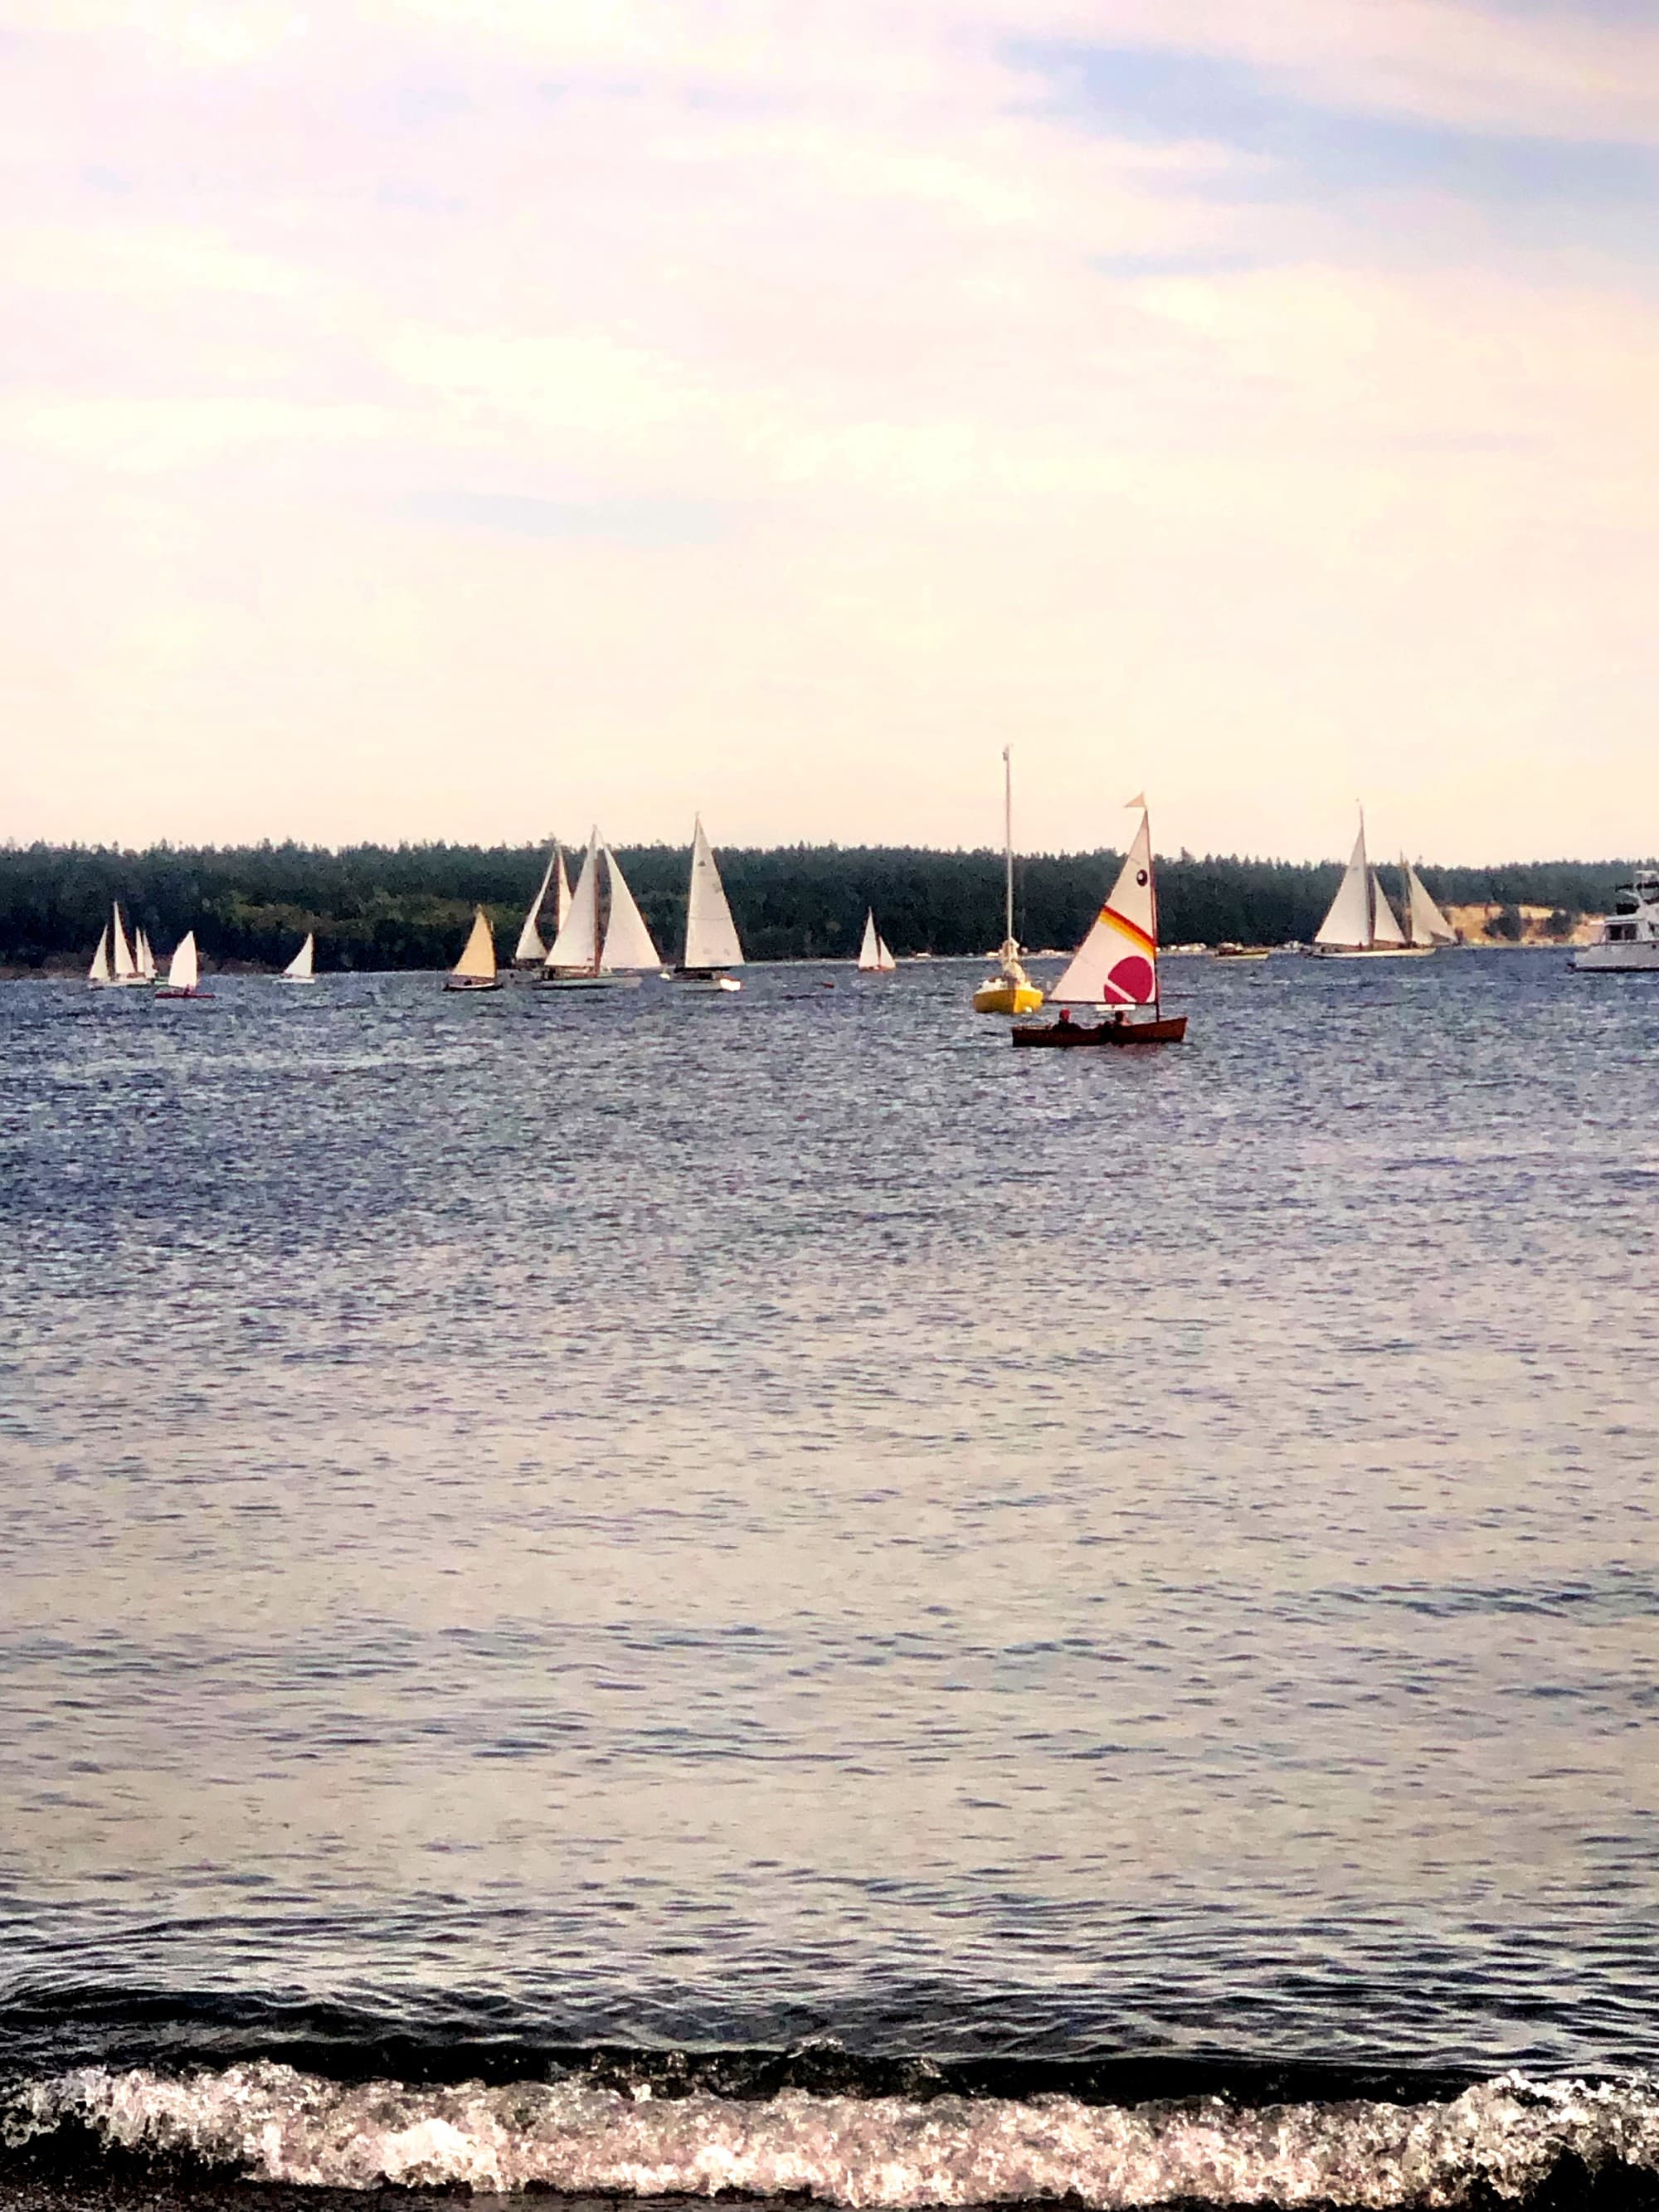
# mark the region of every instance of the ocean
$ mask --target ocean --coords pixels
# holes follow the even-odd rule
[[[1659,2203],[1659,1446],[1654,1409],[1659,1000],[1641,979],[1574,977],[1559,953],[1490,951],[1398,963],[1165,963],[1188,1044],[1147,1054],[1022,1054],[967,1006],[975,967],[753,969],[741,996],[443,994],[431,975],[213,981],[205,1003],[30,981],[0,995],[0,2203],[319,2205],[390,2187],[657,2198],[721,2192],[877,2208],[1066,2199],[1084,2206]]]

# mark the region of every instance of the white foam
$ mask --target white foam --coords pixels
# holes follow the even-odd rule
[[[1218,2205],[1332,2203],[1358,2208],[1457,2206],[1480,2185],[1499,2198],[1522,2201],[1569,2154],[1595,2172],[1618,2165],[1659,2172],[1659,2098],[1652,2083],[1534,2083],[1513,2074],[1442,2104],[1346,2103],[1237,2110],[1217,2100],[1115,2108],[1057,2096],[1024,2101],[945,2096],[926,2102],[787,2094],[761,2102],[707,2095],[645,2099],[582,2082],[413,2088],[392,2081],[344,2086],[276,2063],[260,2063],[171,2078],[144,2069],[83,2069],[29,2086],[17,2094],[4,2130],[14,2143],[78,2123],[114,2149],[188,2157],[275,2182],[366,2189],[386,2183],[639,2196],[799,2193],[850,2208],[955,2206],[1067,2197],[1102,2212],[1188,2197]]]

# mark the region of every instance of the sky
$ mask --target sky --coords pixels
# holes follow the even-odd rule
[[[0,0],[0,841],[495,840],[685,840],[699,808],[716,843],[997,842],[1003,745],[1014,747],[1019,844],[1066,850],[1125,841],[1124,799],[1146,789],[1159,849],[1337,856],[1364,801],[1375,847],[1443,861],[1641,854],[1659,847],[1659,7],[1638,0]]]

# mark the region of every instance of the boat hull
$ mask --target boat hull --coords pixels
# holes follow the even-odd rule
[[[1036,1012],[1043,1003],[1043,993],[1039,988],[1028,984],[1015,984],[1000,978],[983,983],[975,990],[972,1007],[976,1013],[1016,1017]]]
[[[561,992],[625,989],[638,989],[643,978],[638,974],[606,972],[596,975],[544,975],[536,978],[536,989]]]
[[[733,994],[742,990],[741,981],[728,975],[698,971],[676,971],[672,979],[678,989],[692,994]]]
[[[1637,941],[1626,943],[1601,944],[1582,946],[1574,952],[1571,965],[1576,972],[1628,973],[1659,973],[1659,943]]]
[[[1367,961],[1425,957],[1434,954],[1440,949],[1433,944],[1363,946],[1329,946],[1314,945],[1307,948],[1310,957],[1318,959]]]
[[[162,986],[153,991],[152,997],[158,1001],[168,1001],[204,1000],[211,995],[201,988],[182,988]]]
[[[1188,1018],[1181,1016],[1143,1021],[1104,1022],[1098,1024],[1062,1024],[1017,1026],[1010,1032],[1014,1046],[1054,1048],[1126,1047],[1179,1042],[1185,1039]]]
[[[459,978],[452,976],[445,980],[443,988],[446,992],[472,993],[495,991],[504,988],[500,979],[484,979]]]

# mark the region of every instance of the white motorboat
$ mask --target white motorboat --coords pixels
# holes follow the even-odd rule
[[[1599,939],[1576,950],[1571,965],[1580,972],[1659,973],[1659,872],[1642,870],[1636,872],[1631,884],[1619,888],[1614,896],[1614,911],[1601,921]]]

